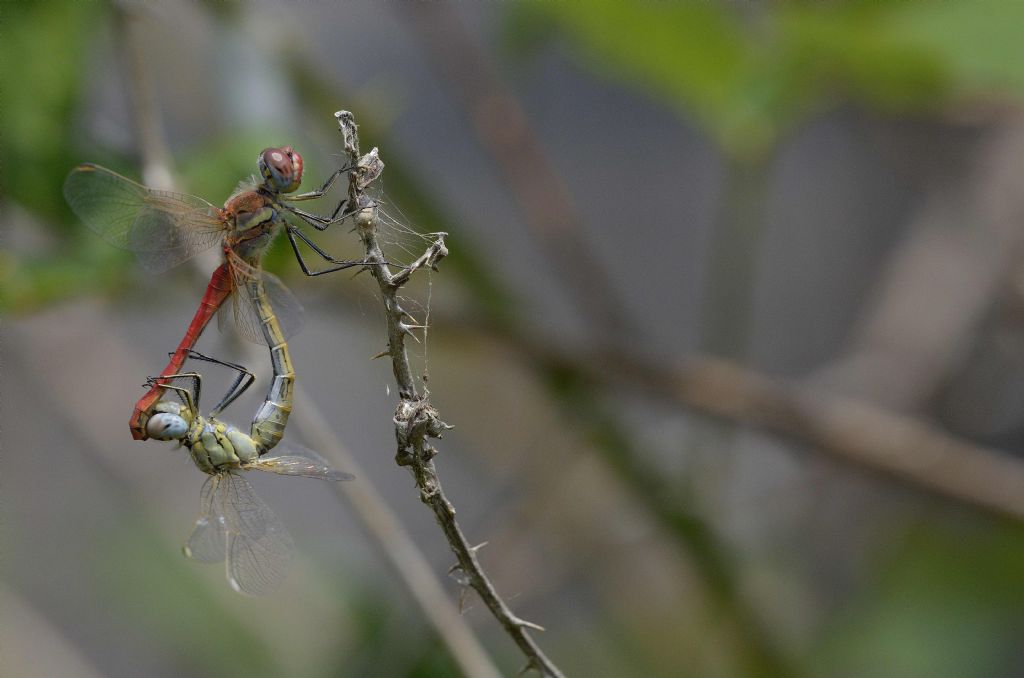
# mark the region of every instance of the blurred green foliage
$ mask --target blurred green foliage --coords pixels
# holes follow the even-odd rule
[[[705,3],[599,0],[595,2],[517,3],[513,8],[508,32],[512,45],[536,47],[536,40],[524,41],[513,36],[566,36],[584,68],[662,99],[688,119],[695,120],[731,154],[741,157],[763,153],[785,133],[832,102],[853,99],[880,110],[927,112],[949,104],[984,95],[1024,97],[1024,72],[1019,68],[1024,50],[1016,29],[1024,22],[1024,4],[998,0],[980,6],[976,3],[883,1],[851,3],[791,2],[768,6],[752,3]]]
[[[76,117],[83,95],[84,72],[88,65],[87,48],[107,15],[99,3],[5,3],[3,9],[3,38],[0,43],[0,89],[3,93],[3,104],[0,108],[0,160],[0,198],[16,203],[55,236],[62,256],[16,257],[8,251],[0,251],[0,312],[27,310],[61,300],[71,293],[115,290],[123,280],[127,257],[87,238],[73,224],[73,216],[60,193],[65,175],[82,158],[79,154],[80,126]],[[99,155],[116,167],[116,158],[105,152]]]
[[[54,180],[63,177],[74,164],[75,135],[78,129],[74,117],[78,104],[83,70],[87,64],[86,48],[94,33],[92,29],[103,17],[102,6],[92,3],[3,3],[3,38],[0,43],[0,90],[3,94],[3,104],[0,108],[0,165],[5,169],[0,175],[0,194],[56,224],[67,224],[70,213],[59,192],[53,191],[62,182]]]
[[[880,565],[881,581],[867,581],[865,589],[827,625],[812,664],[820,668],[822,675],[845,677],[882,675],[904,678],[983,678],[1000,675],[1018,675],[1011,663],[1020,647],[1019,631],[1024,615],[1024,588],[1021,574],[1024,570],[1024,528],[1014,524],[966,523],[957,521],[940,529],[935,523],[921,525]]]

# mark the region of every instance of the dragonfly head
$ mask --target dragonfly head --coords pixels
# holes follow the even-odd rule
[[[303,161],[300,154],[288,145],[284,147],[264,149],[259,155],[258,162],[260,173],[268,187],[276,192],[289,193],[298,189],[300,185],[303,171]]]
[[[155,413],[150,416],[146,424],[146,432],[149,437],[159,440],[176,440],[184,438],[188,433],[192,417],[191,412],[183,404],[172,401],[159,401],[154,407]]]

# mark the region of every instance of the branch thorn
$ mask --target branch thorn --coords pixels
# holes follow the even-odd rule
[[[422,325],[410,325],[405,323],[399,322],[397,325],[399,330],[408,335],[412,338],[418,343],[420,343],[420,339],[414,335],[413,329],[426,327]]]
[[[517,617],[513,616],[511,619],[512,623],[518,626],[529,628],[542,632],[547,630],[543,626],[521,619]]]
[[[536,670],[540,673],[544,673],[540,669],[535,661],[531,659],[520,669],[517,675],[521,676],[527,673],[532,670]]]

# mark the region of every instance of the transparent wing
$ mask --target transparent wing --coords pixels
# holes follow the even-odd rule
[[[222,475],[215,491],[215,501],[219,501],[227,535],[227,555],[226,566],[229,583],[236,591],[252,595],[269,594],[278,588],[287,574],[291,562],[293,543],[284,526],[273,512],[257,495],[247,480],[238,474],[228,473]]]
[[[177,400],[183,405],[189,405],[186,393],[191,395],[194,401],[198,381],[197,377],[187,376],[164,377],[148,376],[142,388],[152,388],[158,385],[161,386],[159,400]]]
[[[184,262],[221,241],[224,233],[223,223],[206,221],[211,215],[199,208],[186,213],[180,204],[174,207],[174,212],[158,207],[148,207],[140,212],[128,232],[128,249],[134,252],[144,267],[153,272],[162,272]],[[165,196],[159,199],[166,206],[171,205]]]
[[[247,340],[260,344],[266,344],[257,296],[261,294],[265,296],[285,338],[290,338],[299,332],[303,323],[303,309],[300,303],[277,277],[251,266],[232,253],[229,256],[235,290],[231,296],[230,303],[223,306],[218,314],[218,323],[221,330],[225,331],[227,326],[233,324],[237,332]]]
[[[158,272],[172,267],[211,247],[220,241],[227,227],[219,209],[201,198],[185,194],[150,189],[105,168],[90,164],[83,164],[75,168],[65,180],[64,195],[69,205],[89,228],[116,247],[133,251],[148,269]]]
[[[200,562],[214,563],[224,561],[226,554],[226,544],[227,538],[224,519],[220,509],[220,503],[216,498],[220,485],[221,476],[211,476],[204,485],[201,494],[201,511],[194,528],[183,549],[186,556]]]
[[[302,476],[333,481],[340,481],[355,480],[355,475],[333,469],[320,455],[313,451],[295,444],[280,444],[277,449],[285,453],[279,455],[264,457],[246,467],[284,475]]]

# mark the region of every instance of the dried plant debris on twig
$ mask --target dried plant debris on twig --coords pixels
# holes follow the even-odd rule
[[[439,263],[448,253],[444,233],[435,233],[425,251],[408,265],[393,272],[382,250],[378,236],[382,221],[380,203],[367,195],[367,188],[382,175],[384,167],[377,148],[360,156],[357,128],[352,114],[346,110],[335,113],[342,134],[345,153],[352,168],[349,172],[349,204],[355,215],[356,230],[364,247],[367,266],[378,283],[385,312],[388,334],[387,355],[391,357],[393,371],[399,391],[399,401],[393,417],[397,447],[396,462],[412,471],[422,501],[431,508],[457,559],[454,569],[462,572],[460,581],[473,588],[527,658],[526,670],[535,669],[545,676],[562,677],[562,673],[531,638],[526,629],[543,630],[540,626],[517,617],[498,594],[480,565],[476,555],[477,547],[470,546],[455,518],[455,510],[445,495],[433,461],[437,451],[427,440],[440,438],[451,426],[443,421],[429,401],[429,392],[417,392],[405,345],[405,339],[418,329],[427,329],[399,304],[399,290],[407,283],[414,272],[421,269],[436,270]]]

